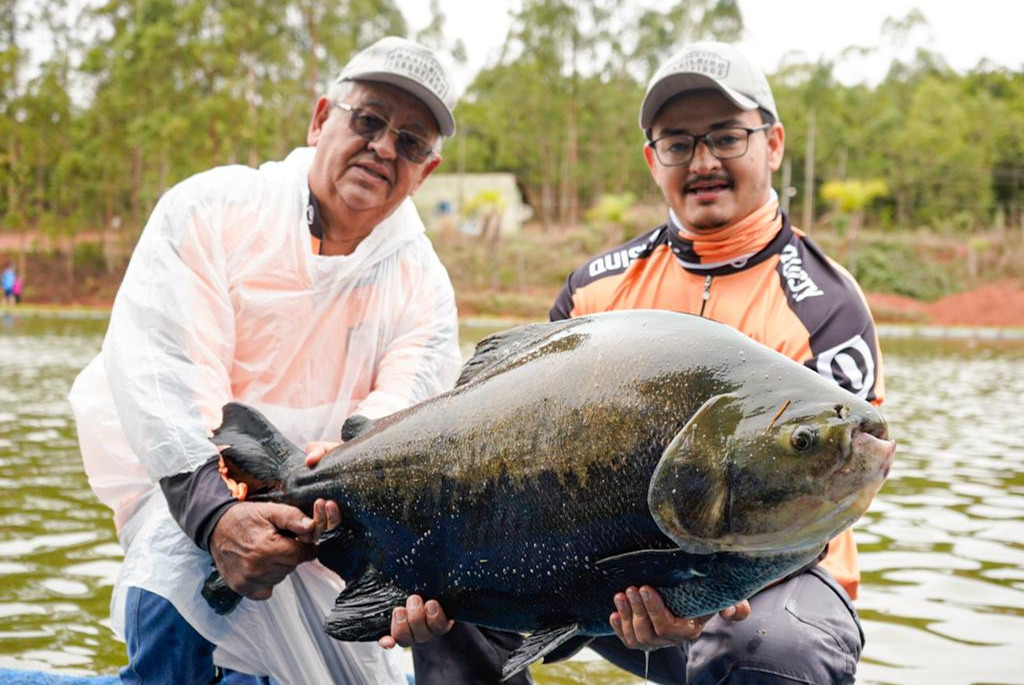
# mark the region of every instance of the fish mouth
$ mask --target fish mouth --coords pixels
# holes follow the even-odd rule
[[[893,462],[896,449],[896,442],[889,439],[888,428],[884,421],[867,418],[851,426],[850,441],[850,458],[847,462],[847,469],[857,461],[866,464],[877,464],[883,480],[889,476]]]

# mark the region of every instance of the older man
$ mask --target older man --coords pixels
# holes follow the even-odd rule
[[[732,45],[700,41],[669,57],[652,78],[641,106],[639,124],[648,139],[642,152],[667,205],[667,222],[594,258],[570,275],[549,314],[552,320],[611,310],[649,308],[693,313],[728,323],[758,341],[806,365],[863,398],[880,404],[883,394],[881,361],[873,319],[853,278],[788,221],[771,186],[771,176],[782,164],[785,134],[769,84],[760,70]],[[824,560],[792,575],[718,616],[692,618],[671,616],[654,587],[632,587],[615,596],[611,625],[618,638],[598,638],[590,646],[613,662],[659,683],[852,684],[864,638],[851,599],[856,597],[860,576],[852,533],[848,529],[831,542]],[[450,627],[436,607],[425,617],[417,604],[395,635],[400,644],[416,641],[417,677],[420,684],[496,682],[502,656],[519,642],[513,635],[494,636],[462,623],[438,639],[426,640]],[[647,661],[642,650],[656,649]]]
[[[383,416],[449,388],[461,362],[452,287],[409,198],[440,162],[441,139],[454,133],[452,78],[436,53],[410,41],[389,36],[356,55],[314,108],[305,147],[256,169],[239,166],[216,168],[185,180],[166,193],[148,221],[115,302],[102,351],[77,379],[71,394],[84,462],[95,493],[112,508],[125,559],[112,602],[112,623],[127,640],[129,664],[121,674],[123,683],[206,685],[226,676],[225,682],[253,682],[265,675],[280,683],[405,683],[404,673],[390,654],[372,645],[341,644],[323,635],[322,622],[340,589],[339,578],[315,562],[314,537],[326,518],[337,520],[337,508],[318,503],[316,524],[299,510],[279,504],[234,502],[218,476],[216,448],[208,439],[225,403],[238,400],[258,407],[297,444],[334,438],[349,415]],[[214,614],[199,593],[204,580],[214,567],[246,599],[227,617]]]

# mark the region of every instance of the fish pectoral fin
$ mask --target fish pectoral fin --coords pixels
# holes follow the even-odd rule
[[[712,555],[700,555],[677,549],[654,549],[631,552],[599,560],[594,566],[610,578],[614,586],[619,586],[623,589],[632,585],[672,586],[690,579],[705,576]]]
[[[729,439],[736,433],[736,427],[743,418],[744,404],[734,395],[724,394],[709,398],[695,413],[665,449],[651,477],[648,490],[648,506],[652,517],[662,532],[682,548],[694,553],[702,554],[715,551],[714,543],[731,532],[730,510],[732,493],[732,476]]]
[[[502,681],[507,680],[534,662],[552,653],[559,652],[558,648],[579,635],[581,631],[579,624],[574,623],[536,631],[525,637],[523,642],[510,656],[504,665],[502,671]],[[567,656],[579,650],[577,648]]]
[[[335,606],[325,621],[325,631],[334,638],[343,641],[374,641],[390,633],[392,608],[404,605],[409,592],[402,589],[386,578],[371,566],[367,566],[365,572],[354,582],[346,587],[336,599]]]

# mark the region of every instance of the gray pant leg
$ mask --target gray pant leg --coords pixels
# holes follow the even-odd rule
[[[845,685],[854,683],[855,668],[863,646],[863,636],[856,613],[848,597],[826,571],[817,567],[751,597],[751,617],[735,624],[716,617],[710,621],[699,639],[680,648],[668,648],[652,653],[650,678],[659,684],[714,685],[793,685],[797,683],[812,685]],[[644,670],[643,652],[627,649],[616,638],[601,638],[590,646],[614,663],[642,677]]]
[[[649,661],[645,659],[644,652],[627,648],[615,635],[596,638],[588,646],[609,662],[656,685],[681,685],[685,683],[687,662],[685,651],[680,647],[667,647],[650,652]]]
[[[516,633],[509,633],[480,627],[472,624],[456,622],[450,632],[423,643],[413,644],[412,651],[416,685],[534,685],[528,670],[522,671],[506,681],[501,680],[502,667],[509,656],[522,642],[522,636]]]

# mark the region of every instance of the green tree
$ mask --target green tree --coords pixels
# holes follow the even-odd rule
[[[648,196],[651,187],[640,153],[643,138],[636,126],[636,114],[647,81],[657,61],[684,42],[696,38],[735,38],[743,28],[738,8],[733,0],[677,2],[664,9],[645,11],[637,22],[634,9],[610,0],[526,0],[515,16],[498,65],[479,73],[458,113],[467,138],[461,145],[467,170],[498,169],[515,172],[545,227],[572,226],[578,219],[579,207],[595,200],[603,193],[636,190]]]

